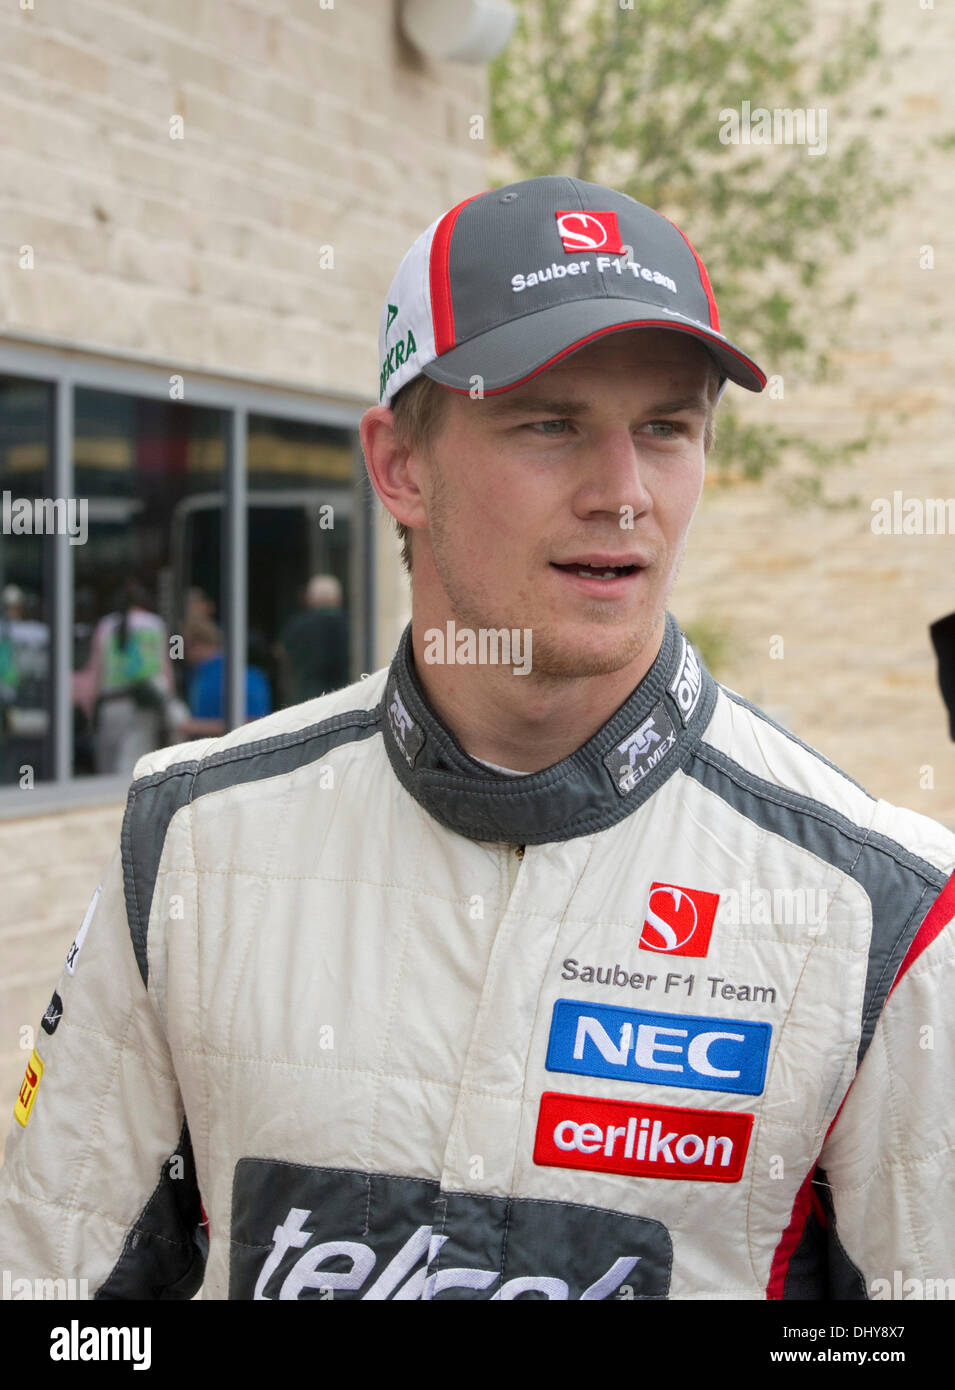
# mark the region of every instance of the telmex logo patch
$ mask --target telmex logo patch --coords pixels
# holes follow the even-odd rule
[[[396,680],[392,678],[386,696],[387,710],[395,740],[407,761],[412,768],[425,739],[423,732],[411,717],[400,695]]]
[[[562,999],[555,1002],[546,1065],[548,1070],[678,1087],[757,1095],[763,1091],[772,1029],[770,1023],[640,1010],[617,1006]]]
[[[658,702],[648,717],[618,745],[605,755],[603,760],[620,795],[627,795],[667,756],[676,744],[676,730],[662,702]]]
[[[754,1115],[735,1112],[671,1107],[556,1093],[543,1093],[533,1157],[537,1165],[577,1168],[633,1176],[735,1182],[742,1176]]]

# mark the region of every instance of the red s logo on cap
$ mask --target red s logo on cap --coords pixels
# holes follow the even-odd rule
[[[622,253],[624,249],[617,222],[617,214],[612,211],[602,211],[558,210],[555,214],[564,251],[570,253],[591,250],[600,250],[613,254]]]

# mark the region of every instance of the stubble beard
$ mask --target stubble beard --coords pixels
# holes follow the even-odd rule
[[[546,686],[570,680],[612,674],[635,662],[654,635],[661,620],[682,559],[682,549],[662,597],[638,610],[631,623],[617,634],[617,638],[594,649],[574,631],[561,638],[557,624],[522,622],[513,613],[504,619],[492,611],[480,588],[466,586],[451,536],[450,518],[452,513],[449,490],[439,467],[432,461],[433,484],[429,520],[429,536],[434,566],[456,625],[473,630],[528,628],[531,634],[532,668],[529,676],[521,678]],[[607,618],[607,607],[599,600],[592,600],[594,630]],[[510,675],[510,667],[495,668]]]

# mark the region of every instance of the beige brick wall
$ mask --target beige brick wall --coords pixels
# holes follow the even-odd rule
[[[434,64],[416,55],[398,31],[393,0],[340,0],[329,10],[312,0],[124,0],[38,0],[32,12],[14,2],[0,8],[0,339],[37,336],[163,363],[186,374],[199,368],[265,378],[287,387],[376,400],[378,315],[392,275],[409,244],[440,212],[485,186],[484,145],[469,138],[469,117],[487,111],[485,68]],[[5,1135],[26,1055],[18,1046],[21,1026],[38,1027],[70,942],[118,834],[122,806],[0,822],[0,1128]],[[375,666],[387,662],[411,609],[391,527],[380,518],[377,578],[379,633]],[[18,268],[23,245],[34,248],[35,270]],[[334,247],[334,268],[319,268],[319,247]],[[184,139],[170,139],[172,116],[184,121]]]
[[[413,50],[398,30],[395,0],[340,0],[328,10],[312,0],[137,0],[120,6],[96,0],[39,0],[34,9],[0,8],[0,338],[22,332],[60,337],[78,345],[156,358],[185,373],[200,368],[254,375],[299,388],[377,398],[377,319],[391,276],[406,248],[436,215],[485,185],[484,144],[469,137],[469,117],[487,111],[485,67],[431,63]],[[380,621],[376,666],[386,662],[410,611],[391,530],[383,526],[378,581]],[[19,248],[34,249],[35,270],[18,268]],[[333,247],[334,268],[319,268],[319,247]],[[184,139],[170,139],[170,117],[183,119]]]
[[[0,823],[0,1075],[0,1155],[12,1122],[13,1105],[33,1043],[22,1030],[28,1029],[42,1037],[38,1026],[64,966],[65,956],[103,871],[119,841],[123,806],[114,805],[56,815],[32,817]]]
[[[906,497],[955,497],[953,442],[955,339],[951,307],[955,299],[955,160],[951,151],[931,147],[931,139],[955,131],[955,11],[942,3],[927,11],[908,0],[888,0],[882,33],[890,60],[867,94],[889,113],[881,123],[866,120],[866,100],[842,121],[829,112],[830,152],[855,128],[874,137],[887,176],[911,180],[913,187],[892,209],[886,234],[866,239],[838,270],[836,289],[856,288],[861,296],[841,363],[842,375],[813,388],[786,381],[783,401],[728,388],[747,415],[827,441],[860,434],[869,416],[884,438],[864,458],[826,484],[834,495],[859,498],[845,511],[798,510],[784,500],[778,483],[705,490],[671,607],[683,622],[704,619],[727,630],[732,650],[719,678],[775,714],[874,793],[955,826],[955,745],[950,741],[927,629],[929,622],[955,609],[955,535],[873,535],[872,501],[901,490]],[[934,246],[935,269],[919,269],[920,247]],[[745,348],[746,324],[725,323],[726,331]],[[773,636],[784,637],[783,659],[769,656]],[[827,106],[826,96],[808,92],[805,104]],[[760,362],[769,373],[780,371],[779,363]],[[848,12],[832,0],[820,9]]]

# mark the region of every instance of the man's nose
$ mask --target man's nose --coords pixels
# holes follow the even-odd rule
[[[648,487],[648,466],[642,457],[638,440],[626,426],[604,432],[594,441],[587,460],[587,467],[578,490],[578,503],[595,510],[613,511],[619,516],[623,507],[632,507],[635,515],[644,513],[653,507],[653,499]]]

